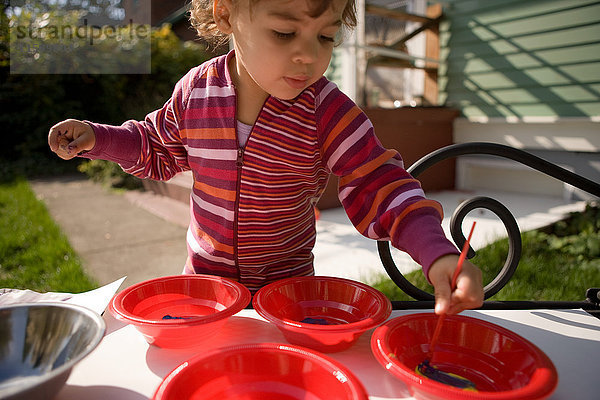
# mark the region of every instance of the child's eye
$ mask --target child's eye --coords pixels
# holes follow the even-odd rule
[[[273,32],[274,36],[280,39],[288,39],[293,38],[294,34],[295,33],[291,32],[289,33],[276,31],[274,30]]]
[[[322,41],[329,42],[333,42],[331,43],[335,42],[335,38],[329,36],[323,35],[321,35],[320,38]]]

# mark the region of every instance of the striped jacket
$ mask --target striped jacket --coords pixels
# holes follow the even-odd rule
[[[236,92],[227,68],[227,59],[231,54],[211,60],[191,70],[177,84],[172,96],[161,109],[151,113],[142,121],[129,121],[119,127],[91,123],[96,133],[96,147],[85,156],[116,161],[129,173],[142,178],[167,180],[183,170],[192,170],[194,180],[191,196],[191,222],[187,233],[188,255],[185,271],[220,275],[238,280],[253,291],[279,278],[313,274],[313,248],[316,236],[314,206],[325,188],[330,174],[340,175],[339,197],[350,219],[361,234],[374,239],[389,239],[395,247],[408,253],[427,270],[431,263],[441,255],[458,252],[446,238],[440,225],[442,210],[439,203],[426,199],[419,183],[404,170],[401,157],[396,151],[383,148],[374,134],[372,124],[363,112],[331,82],[324,77],[305,90],[295,100],[286,101],[271,97],[267,99],[253,127],[246,146],[239,148],[236,133]]]

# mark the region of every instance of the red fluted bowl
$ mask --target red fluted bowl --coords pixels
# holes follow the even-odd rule
[[[233,346],[219,349],[205,355],[198,355],[178,366],[165,378],[155,393],[153,400],[178,400],[182,399],[197,400],[253,400],[276,399],[303,400],[309,399],[320,400],[367,400],[368,396],[359,380],[340,363],[326,356],[302,347],[284,344],[261,343]]]
[[[257,313],[277,326],[289,342],[324,352],[335,352],[347,349],[366,331],[375,327],[385,321],[391,313],[391,303],[387,297],[376,289],[362,283],[342,278],[313,276],[283,279],[261,288],[254,297],[253,305]]]
[[[555,367],[549,358],[539,348],[519,335],[500,326],[475,318],[457,315],[445,317],[440,335],[430,363],[445,372],[456,374],[473,382],[478,391],[468,391],[453,387],[415,373],[415,368],[428,357],[429,345],[438,317],[431,313],[419,313],[394,318],[377,328],[371,338],[372,351],[379,363],[388,371],[406,384],[415,398],[420,399],[512,400],[517,399],[544,399],[550,396],[557,386],[558,376]]]
[[[182,348],[196,346],[217,333],[227,319],[240,311],[249,304],[251,297],[249,290],[240,283],[225,278],[214,276],[197,274],[195,275],[182,275],[162,277],[142,282],[129,287],[114,296],[109,305],[109,309],[113,316],[134,326],[150,344],[166,348]]]

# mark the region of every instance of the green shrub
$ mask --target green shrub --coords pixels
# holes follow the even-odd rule
[[[587,204],[585,210],[580,213],[570,213],[567,218],[554,224],[547,228],[536,232],[536,242],[540,250],[546,248],[566,256],[571,256],[575,258],[576,262],[582,263],[600,258],[600,203],[591,202]]]
[[[101,184],[115,188],[129,189],[130,190],[142,188],[142,183],[141,179],[126,173],[116,163],[104,160],[89,160],[79,164],[78,169],[81,172],[85,174],[92,180]]]
[[[56,156],[48,149],[47,138],[49,128],[56,123],[67,118],[85,119],[97,122],[118,125],[129,119],[143,119],[147,113],[162,106],[171,94],[175,83],[191,68],[213,56],[200,44],[193,42],[182,42],[172,31],[169,25],[153,29],[151,39],[151,60],[152,74],[144,75],[77,74],[61,75],[26,75],[10,74],[9,54],[7,44],[9,19],[4,7],[0,14],[0,108],[0,122],[3,132],[3,144],[0,148],[0,178],[13,175],[15,169],[24,168],[27,175],[51,174],[56,172]],[[90,171],[102,169],[96,165],[85,169]],[[71,161],[71,165],[77,166],[77,162]],[[105,167],[111,171],[114,167]],[[50,167],[44,167],[48,162]],[[94,42],[99,46],[103,44]]]

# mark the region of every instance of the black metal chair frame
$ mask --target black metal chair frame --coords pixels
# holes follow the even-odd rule
[[[467,214],[473,210],[482,208],[492,211],[503,223],[508,235],[509,249],[507,259],[497,276],[484,288],[485,300],[481,309],[583,309],[600,318],[600,288],[587,288],[585,301],[491,301],[487,299],[495,294],[507,284],[513,275],[519,263],[522,249],[521,233],[514,217],[506,207],[495,199],[479,196],[462,202],[453,213],[450,223],[450,230],[452,237],[458,248],[462,248],[466,240],[461,229],[462,223]],[[450,145],[430,153],[413,164],[407,171],[417,177],[428,168],[444,160],[465,155],[491,155],[514,160],[600,198],[600,184],[576,174],[525,151],[501,144],[480,142]],[[378,251],[385,270],[397,286],[417,301],[392,301],[393,309],[426,309],[433,308],[435,296],[418,288],[406,279],[396,266],[390,252],[389,241],[378,241]],[[472,258],[476,253],[471,247],[466,258]]]

